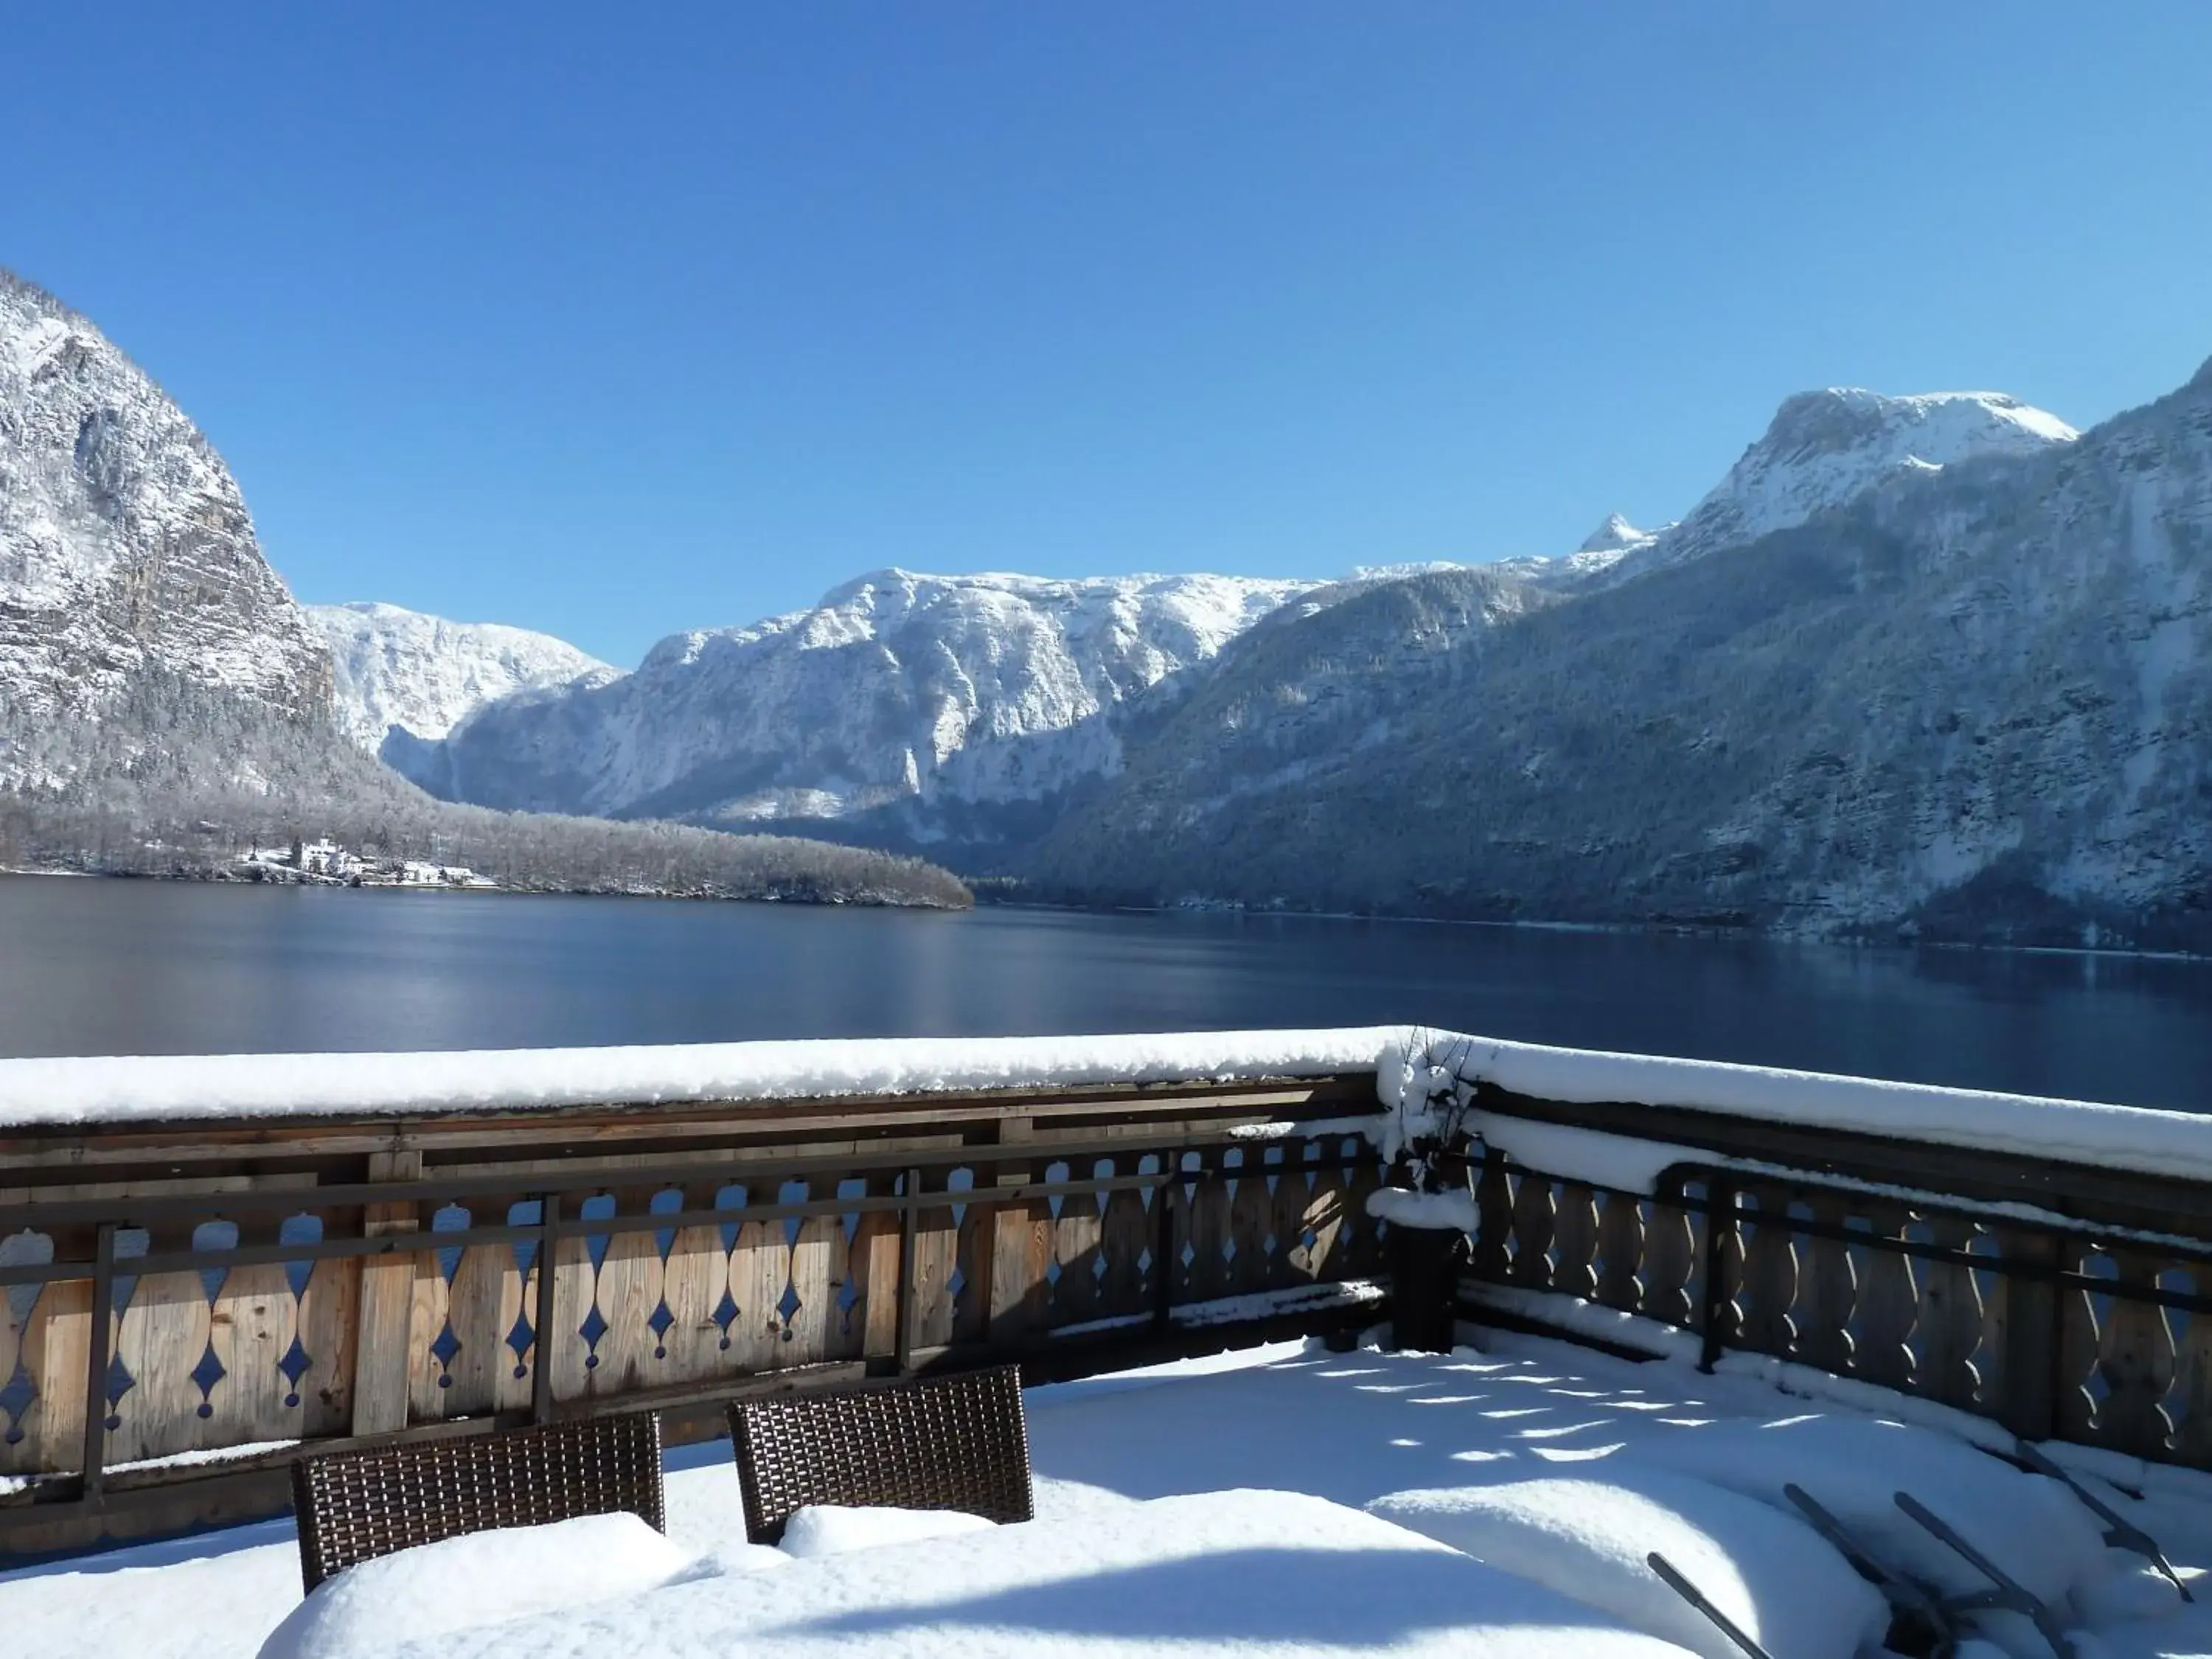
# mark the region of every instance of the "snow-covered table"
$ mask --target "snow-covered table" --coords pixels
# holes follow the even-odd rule
[[[1683,1649],[1613,1626],[1603,1615],[1380,1519],[1318,1498],[1291,1492],[1233,1492],[1163,1498],[1093,1515],[796,1562],[785,1570],[693,1579],[621,1600],[441,1637],[430,1644],[395,1649],[392,1659],[611,1659],[635,1654],[658,1659],[778,1659],[778,1656],[880,1655],[955,1659],[1184,1653],[1233,1644],[1242,1659],[1363,1651],[1484,1659],[1681,1659]]]

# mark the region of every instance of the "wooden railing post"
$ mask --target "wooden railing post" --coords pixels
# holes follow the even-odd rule
[[[914,1305],[916,1291],[916,1249],[922,1174],[919,1167],[908,1169],[902,1178],[902,1202],[900,1210],[900,1239],[897,1278],[897,1314],[894,1343],[896,1371],[901,1376],[912,1373],[912,1353],[916,1311]]]
[[[417,1268],[415,1253],[406,1252],[363,1257],[355,1352],[352,1432],[356,1437],[395,1431],[407,1426],[414,1276]],[[419,1224],[416,1205],[402,1202],[373,1204],[364,1206],[363,1235],[372,1237],[416,1231]],[[418,1181],[422,1174],[420,1151],[403,1150],[370,1154],[367,1176],[371,1182]],[[538,1338],[543,1364],[544,1343],[542,1332]]]
[[[1050,1239],[1033,1219],[1038,1205],[994,1200],[990,1215],[991,1237],[988,1256],[989,1284],[982,1288],[986,1299],[986,1334],[995,1341],[1042,1324]],[[1034,1139],[1034,1120],[1025,1115],[1008,1115],[997,1123],[997,1139],[1001,1146],[1017,1146]],[[997,1164],[993,1184],[1000,1188],[1022,1187],[1036,1178],[1032,1165]]]
[[[107,1409],[106,1393],[110,1361],[117,1228],[113,1221],[101,1224],[98,1229],[92,1306],[88,1335],[82,1463],[82,1496],[88,1503],[98,1501],[103,1486]]]
[[[549,1423],[553,1416],[554,1336],[556,1301],[556,1262],[560,1201],[557,1194],[549,1191],[541,1197],[538,1243],[534,1251],[535,1292],[532,1316],[532,1410],[534,1422]]]

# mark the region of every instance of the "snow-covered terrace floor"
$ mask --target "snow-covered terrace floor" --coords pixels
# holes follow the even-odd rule
[[[2135,1557],[2106,1551],[2087,1513],[2059,1485],[2021,1474],[1949,1431],[1941,1409],[1898,1401],[1914,1422],[1884,1421],[1881,1397],[1804,1398],[1756,1375],[1702,1375],[1681,1362],[1635,1364],[1557,1340],[1502,1334],[1447,1357],[1290,1345],[1038,1389],[1028,1395],[1040,1520],[1109,1528],[1136,1500],[1241,1488],[1290,1489],[1378,1511],[1419,1529],[1480,1526],[1493,1565],[1558,1576],[1705,1653],[1731,1652],[1641,1569],[1644,1551],[1662,1546],[1723,1605],[1753,1605],[1775,1659],[1850,1653],[1867,1604],[1814,1535],[1783,1511],[1778,1488],[1790,1480],[1963,1589],[1976,1577],[1894,1511],[1889,1494],[1905,1486],[2066,1613],[2080,1656],[2212,1654],[2212,1602],[2188,1607]],[[298,1564],[289,1522],[270,1522],[0,1576],[0,1650],[15,1659],[247,1659],[299,1599]],[[2212,1566],[2212,1478],[2091,1453],[2072,1457],[2100,1494],[2160,1539],[2187,1578]],[[704,1555],[744,1538],[738,1486],[726,1442],[675,1449],[668,1455],[668,1532],[684,1551]],[[1477,1486],[1493,1494],[1487,1519],[1427,1516],[1394,1494]],[[1707,1522],[1722,1555],[1647,1525],[1654,1505]],[[1363,1648],[1386,1652],[1405,1623],[1380,1610]],[[1984,1654],[2048,1652],[2022,1624]],[[1522,1490],[1520,1511],[1494,1500],[1513,1482],[1595,1483]]]

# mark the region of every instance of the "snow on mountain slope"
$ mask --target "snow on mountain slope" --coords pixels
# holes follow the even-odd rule
[[[328,707],[331,671],[322,644],[261,554],[241,494],[220,458],[187,417],[100,331],[41,290],[0,270],[0,695],[20,722],[90,709],[154,675],[193,687],[243,694],[287,714]],[[0,749],[0,781],[10,770]]]
[[[553,636],[498,624],[457,623],[383,603],[306,606],[307,615],[330,643],[334,662],[337,718],[342,730],[362,749],[376,753],[394,727],[424,741],[441,738],[476,708],[519,691],[562,685],[583,678],[604,685],[621,672]]]
[[[1337,661],[1334,706],[1388,711],[1387,741],[1346,741],[1369,726],[1310,716],[1311,693],[1247,671],[1250,650],[1237,649],[1085,811],[1054,828],[1024,865],[1049,890],[1510,919],[1730,922],[1786,930],[2076,944],[2087,939],[2211,949],[2212,635],[2212,368],[2177,392],[2069,441],[2039,423],[2008,453],[1893,468],[1847,502],[1783,529],[1496,617],[1421,665],[1339,647],[1350,605],[1285,621],[1273,653]]]
[[[1856,387],[1799,392],[1784,402],[1764,435],[1745,452],[1723,480],[1678,524],[1630,546],[1612,573],[1618,580],[1804,523],[1816,514],[1847,503],[1885,479],[1903,472],[1936,470],[1986,456],[2027,456],[2077,438],[2075,429],[2052,415],[1999,392],[1956,392],[1891,398]]]
[[[1000,574],[945,577],[884,569],[842,585],[813,607],[744,628],[688,633],[662,641],[635,673],[611,684],[527,693],[485,708],[455,728],[426,782],[459,799],[610,814],[677,816],[720,824],[894,813],[895,834],[925,842],[945,834],[945,810],[1039,801],[1116,768],[1121,744],[1110,717],[1127,699],[1214,655],[1226,641],[1310,584],[1201,575],[1058,580]]]
[[[1617,512],[1611,514],[1576,550],[1581,554],[1626,553],[1650,543],[1659,532],[1641,530]]]

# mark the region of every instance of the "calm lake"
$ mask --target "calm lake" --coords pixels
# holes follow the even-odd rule
[[[763,1037],[1032,1034],[1413,1022],[1539,1042],[1763,1063],[2212,1111],[2212,963],[1990,951],[1868,950],[1732,940],[1223,915],[1101,915],[998,908],[957,915],[667,901],[275,888],[26,877],[0,878],[0,1055],[465,1048],[695,1042]]]

